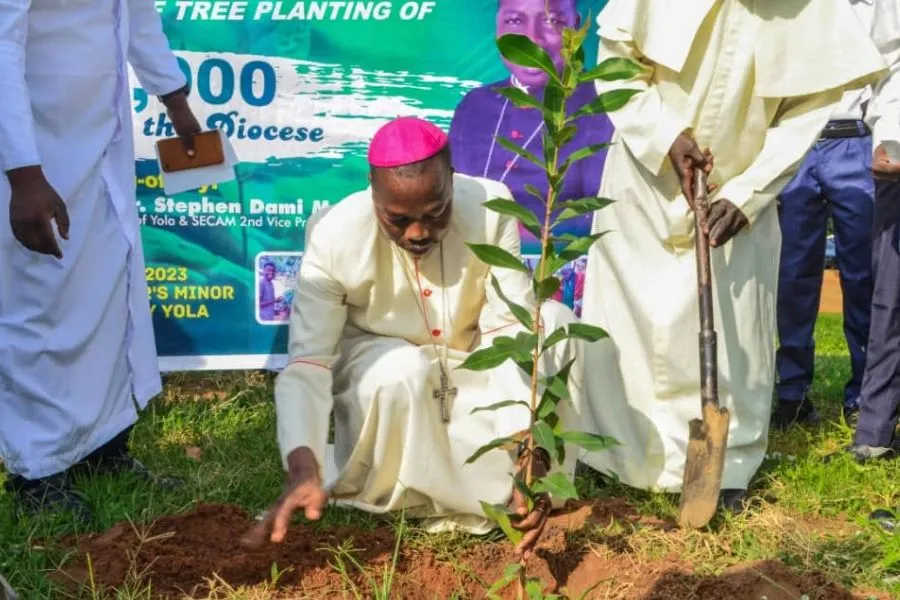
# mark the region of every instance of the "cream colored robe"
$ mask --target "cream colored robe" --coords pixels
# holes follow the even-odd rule
[[[437,249],[418,262],[419,283],[408,284],[400,259],[416,273],[416,263],[384,235],[375,218],[370,188],[355,194],[332,207],[313,229],[302,263],[290,320],[289,365],[278,377],[275,392],[279,442],[283,461],[295,447],[309,446],[325,469],[326,485],[339,503],[378,513],[406,509],[408,517],[430,518],[433,528],[460,526],[479,533],[491,529],[478,502],[505,503],[512,493],[513,456],[505,451],[490,451],[472,465],[463,464],[480,446],[528,427],[528,412],[522,407],[470,414],[473,408],[512,399],[529,400],[529,381],[512,361],[486,373],[455,369],[469,353],[500,335],[515,335],[520,326],[489,284],[492,270],[508,298],[528,307],[534,306],[530,276],[507,269],[491,269],[477,259],[464,242],[495,244],[520,257],[518,223],[484,208],[481,203],[496,197],[511,198],[509,190],[501,183],[455,175],[452,222],[444,240],[444,286]],[[448,424],[443,424],[432,392],[439,387],[440,366],[428,332],[433,331],[448,343],[452,384],[460,388]],[[547,353],[543,366],[546,373],[554,373],[580,353],[580,343],[561,343]],[[573,313],[559,303],[548,303],[544,309],[544,332],[576,321]],[[570,388],[573,400],[564,422],[577,425],[582,377],[580,359],[573,368]],[[335,422],[334,473],[326,467],[333,462],[326,445],[332,408]],[[576,451],[570,451],[564,469],[573,475]],[[416,303],[421,297],[427,307],[427,326]],[[443,322],[445,293],[450,322]]]
[[[821,131],[844,88],[861,86],[884,67],[883,61],[844,0],[612,0],[600,16],[600,60],[617,55],[641,61],[647,68],[636,82],[600,82],[599,92],[628,86],[641,90],[622,110],[609,114],[616,128],[599,194],[616,202],[595,215],[594,232],[613,230],[593,247],[588,261],[583,320],[607,329],[611,340],[587,345],[585,429],[617,438],[624,445],[604,453],[588,454],[581,459],[598,470],[615,472],[624,483],[637,487],[678,492],[682,483],[689,419],[700,417],[699,326],[693,219],[666,154],[680,131],[691,130],[701,148],[710,147],[716,162],[709,181],[721,186],[711,199],[727,198],[744,212],[751,225],[723,248],[712,251],[720,401],[731,410],[731,427],[722,488],[746,488],[765,455],[774,381],[775,301],[780,244],[775,199]]]

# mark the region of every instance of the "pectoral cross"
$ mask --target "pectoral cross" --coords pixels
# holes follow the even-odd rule
[[[442,368],[440,379],[440,388],[433,391],[433,397],[440,402],[441,421],[446,424],[450,422],[450,411],[449,402],[455,400],[458,391],[458,387],[451,387],[448,376]]]

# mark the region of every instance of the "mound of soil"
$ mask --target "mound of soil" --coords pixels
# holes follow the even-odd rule
[[[95,584],[112,588],[140,579],[151,584],[155,598],[205,597],[215,576],[234,587],[260,585],[271,581],[274,566],[281,574],[271,598],[340,598],[351,584],[334,569],[335,554],[327,549],[352,546],[354,558],[368,570],[368,575],[378,582],[392,563],[395,543],[394,531],[388,527],[367,531],[346,527],[316,528],[304,525],[293,528],[284,544],[249,552],[237,543],[252,521],[241,508],[224,505],[201,505],[191,512],[163,518],[137,531],[129,524],[118,524],[103,534],[74,541],[81,556],[63,574],[70,583],[88,581],[88,556]],[[586,522],[635,521],[640,520],[621,500],[582,506],[553,520],[535,557],[529,562],[529,574],[540,577],[549,588],[575,596],[592,589],[587,597],[651,600],[675,600],[685,598],[705,600],[795,600],[806,594],[810,600],[852,600],[861,599],[819,575],[799,574],[774,561],[734,569],[716,577],[701,577],[677,556],[653,562],[639,562],[628,553],[626,540],[604,539],[610,551],[601,556],[566,532],[580,529]],[[512,559],[508,544],[484,543],[467,548],[464,553],[443,561],[432,551],[403,547],[393,580],[391,597],[409,600],[444,598],[484,598],[486,587],[498,579]],[[346,559],[347,573],[365,597],[372,584]],[[665,529],[666,523],[647,524]]]

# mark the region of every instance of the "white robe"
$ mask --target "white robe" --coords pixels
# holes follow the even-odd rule
[[[131,99],[127,67],[130,62],[147,93],[157,95],[174,91],[186,83],[164,35],[153,0],[80,0],[74,3],[51,0],[0,0],[0,171],[41,164],[45,176],[66,203],[71,223],[69,241],[60,240],[63,260],[25,250],[12,235],[8,215],[10,188],[4,176],[0,183],[0,335],[0,456],[9,471],[31,479],[46,476],[65,470],[135,422],[138,412],[161,388],[146,285],[136,203]]]
[[[592,247],[587,266],[583,321],[606,328],[611,338],[586,347],[586,390],[591,402],[585,406],[585,429],[617,438],[622,445],[607,452],[588,454],[581,459],[600,471],[616,473],[623,482],[636,487],[678,492],[682,484],[689,420],[700,417],[699,324],[693,217],[666,154],[679,133],[690,129],[701,148],[710,147],[716,162],[709,181],[720,186],[711,201],[726,198],[741,209],[751,224],[723,248],[712,250],[715,320],[718,336],[719,398],[732,414],[722,488],[745,489],[765,456],[774,382],[775,305],[780,237],[774,201],[821,130],[845,89],[861,87],[885,65],[845,0],[612,0],[600,17],[600,60],[617,55],[641,61],[647,68],[635,82],[600,82],[599,92],[628,86],[642,91],[621,110],[609,114],[617,131],[609,152],[599,195],[615,202],[595,214],[593,231],[612,231]]]
[[[524,306],[534,306],[530,276],[507,269],[490,269],[465,246],[465,242],[494,244],[520,256],[517,222],[484,209],[481,203],[495,197],[512,198],[507,188],[498,182],[455,175],[452,222],[444,240],[445,281],[442,289],[438,249],[417,262],[422,291],[408,284],[401,259],[415,272],[415,263],[386,237],[376,222],[370,189],[354,194],[330,209],[312,231],[303,259],[290,321],[289,364],[278,378],[275,391],[279,442],[283,461],[296,447],[310,447],[322,468],[330,463],[326,447],[330,414],[334,409],[336,473],[324,474],[333,499],[373,513],[405,510],[410,518],[430,518],[435,528],[460,526],[479,533],[490,529],[478,501],[494,504],[508,502],[512,489],[513,459],[507,451],[490,451],[472,465],[463,464],[480,446],[528,427],[528,412],[521,406],[470,415],[473,408],[507,400],[529,400],[529,381],[511,360],[486,373],[456,369],[469,353],[500,335],[515,335],[521,328],[490,286],[490,272],[495,273],[506,296]],[[443,424],[432,391],[438,389],[443,341],[447,340],[451,381],[458,389],[449,424]],[[567,361],[580,356],[580,342],[558,344],[542,358],[543,373],[557,372]],[[570,377],[571,402],[564,405],[565,422],[570,429],[577,426],[581,400],[581,361],[576,361]],[[552,301],[542,309],[545,333],[575,321],[574,313]],[[576,453],[570,448],[564,470],[573,476]],[[415,304],[421,297],[427,309],[428,325]],[[440,340],[435,350],[428,331],[434,331]],[[445,293],[448,322],[443,319]]]

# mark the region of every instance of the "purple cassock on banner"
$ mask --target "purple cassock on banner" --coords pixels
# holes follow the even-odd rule
[[[513,77],[505,80],[477,88],[468,93],[456,109],[450,131],[451,152],[455,169],[462,174],[484,177],[504,183],[518,202],[532,211],[543,223],[545,210],[543,203],[526,191],[526,185],[533,185],[546,197],[548,187],[545,173],[536,165],[503,148],[496,140],[498,136],[509,140],[539,157],[543,156],[543,117],[538,110],[517,107],[497,92],[497,88],[519,85]],[[597,195],[607,152],[603,151],[579,162],[567,173],[559,202]],[[605,114],[580,117],[576,122],[577,134],[563,150],[560,163],[578,149],[595,144],[608,143],[612,136],[613,126]],[[563,268],[560,300],[579,313],[584,271],[582,263]],[[553,231],[558,234],[590,235],[591,213],[561,224]],[[567,109],[570,114],[597,98],[594,86],[589,83],[580,86],[569,102]],[[540,255],[539,240],[520,226],[523,255]]]

